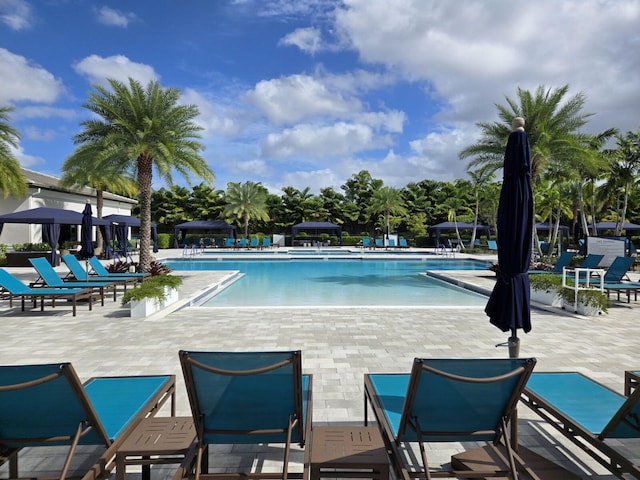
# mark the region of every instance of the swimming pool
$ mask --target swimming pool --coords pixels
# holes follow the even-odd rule
[[[304,306],[362,306],[485,307],[487,298],[471,291],[425,276],[425,270],[459,269],[487,269],[487,263],[470,260],[449,260],[435,259],[427,261],[409,260],[284,259],[280,260],[198,260],[189,261],[179,260],[167,260],[162,262],[174,270],[233,270],[242,272],[242,278],[216,293],[200,305],[209,307]]]

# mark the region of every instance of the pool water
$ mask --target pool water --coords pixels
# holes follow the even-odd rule
[[[487,297],[423,275],[427,269],[454,268],[453,264],[446,260],[420,261],[319,259],[315,260],[298,259],[294,260],[248,260],[244,261],[228,260],[211,261],[203,260],[186,261],[180,260],[166,260],[165,264],[175,270],[237,270],[245,274],[242,278],[220,291],[201,305],[213,307],[272,306],[372,306],[485,307]],[[456,269],[487,269],[486,263],[458,260]],[[432,262],[439,262],[440,268],[436,268]]]

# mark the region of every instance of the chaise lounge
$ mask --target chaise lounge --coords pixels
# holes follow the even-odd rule
[[[175,376],[169,375],[102,377],[93,378],[82,384],[70,363],[59,364],[0,366],[0,463],[9,462],[10,478],[19,478],[18,458],[21,448],[63,445],[69,448],[59,476],[60,479],[66,479],[78,445],[102,445],[104,449],[93,463],[82,460],[84,480],[94,480],[103,477],[114,468],[113,458],[117,450],[142,419],[155,414],[168,399],[172,398],[172,415],[174,411]],[[37,453],[37,448],[28,453]]]
[[[520,400],[599,463],[620,478],[630,475],[640,479],[640,467],[619,451],[611,440],[616,438],[616,443],[633,438],[640,439],[640,389],[635,389],[628,398],[577,372],[532,373]]]
[[[387,448],[391,453],[392,462],[398,480],[410,480],[415,478],[486,477],[502,477],[517,478],[517,469],[525,469],[532,478],[537,478],[534,473],[529,471],[512,447],[507,425],[512,419],[518,399],[536,363],[534,358],[510,359],[431,359],[415,358],[411,374],[365,374],[365,426],[368,421],[367,406],[371,406]],[[506,470],[497,465],[486,465],[485,471],[452,470],[429,465],[426,442],[488,442],[494,456],[508,466]],[[408,451],[411,443],[418,443],[420,461]]]

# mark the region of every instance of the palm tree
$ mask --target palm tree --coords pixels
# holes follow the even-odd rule
[[[388,238],[390,231],[390,214],[403,215],[407,212],[404,206],[404,201],[401,190],[391,187],[385,187],[378,188],[373,194],[368,209],[370,215],[384,213],[385,226],[387,237]]]
[[[14,107],[0,106],[0,171],[3,173],[0,176],[0,188],[5,199],[10,195],[19,198],[27,193],[27,184],[19,163],[11,151],[11,147],[17,148],[19,145],[20,133],[8,124],[10,119],[9,113],[13,111]]]
[[[260,182],[256,183],[249,181],[242,184],[231,182],[228,183],[225,198],[226,203],[222,215],[226,218],[233,218],[242,219],[244,226],[244,238],[249,238],[249,221],[253,218],[264,221],[269,221],[269,217],[267,207],[267,201],[268,191]]]
[[[481,131],[481,138],[479,142],[464,149],[459,155],[461,159],[473,158],[469,165],[473,167],[491,163],[496,169],[502,167],[506,142],[511,131],[512,120],[516,117],[523,117],[526,121],[525,127],[530,144],[532,164],[532,184],[551,159],[559,161],[568,160],[584,152],[589,137],[579,133],[580,128],[585,125],[591,114],[583,114],[582,110],[586,99],[582,92],[566,100],[564,99],[570,87],[566,85],[553,90],[540,85],[533,96],[529,91],[518,88],[518,101],[506,97],[508,106],[497,105],[499,121],[492,123],[481,123],[477,124]]]
[[[486,191],[487,186],[495,180],[495,172],[489,165],[485,165],[474,170],[467,169],[467,173],[470,175],[475,200],[474,217],[472,235],[470,241],[471,248],[475,243],[478,222],[480,210],[480,202],[484,192]]]
[[[88,102],[83,106],[100,118],[83,121],[84,130],[74,137],[74,142],[81,147],[98,150],[98,146],[102,147],[94,161],[99,167],[109,163],[117,170],[130,171],[137,177],[140,209],[140,270],[148,271],[151,261],[150,249],[151,223],[151,191],[154,167],[159,176],[168,183],[172,184],[172,171],[177,171],[189,182],[192,174],[202,178],[209,183],[213,182],[214,174],[199,153],[205,147],[198,141],[200,128],[192,120],[200,113],[195,105],[178,105],[181,92],[175,88],[164,88],[156,81],[150,81],[145,89],[138,81],[130,78],[128,85],[112,79],[108,80],[111,90],[97,85],[93,85],[94,91],[90,92]]]
[[[63,174],[60,180],[60,185],[65,187],[86,186],[96,190],[96,217],[103,218],[104,192],[109,191],[116,194],[132,197],[138,192],[138,186],[131,173],[114,168],[114,162],[103,161],[98,165],[97,159],[102,148],[93,144],[85,144],[80,147],[69,157],[65,161],[62,167]],[[101,249],[103,240],[98,230],[97,245]]]

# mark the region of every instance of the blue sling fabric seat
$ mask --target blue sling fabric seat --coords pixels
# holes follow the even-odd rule
[[[197,458],[195,464],[195,478],[214,478],[226,475],[210,473],[203,454],[209,444],[245,444],[278,443],[284,444],[283,472],[279,473],[257,472],[244,472],[237,474],[245,478],[307,478],[309,452],[305,449],[304,473],[289,473],[289,457],[291,444],[297,443],[304,448],[311,431],[312,413],[311,395],[312,377],[301,373],[301,351],[275,352],[195,352],[181,351],[179,354],[197,434]]]
[[[60,476],[61,480],[65,478],[78,445],[102,445],[106,449],[84,475],[84,479],[100,477],[114,468],[113,458],[120,445],[144,417],[154,414],[167,400],[175,396],[175,376],[167,375],[108,377],[95,377],[82,384],[70,363],[57,364],[0,366],[0,449],[10,453],[2,457],[3,461],[10,460],[11,479],[18,476],[18,451],[25,447],[68,445],[69,449]]]
[[[74,255],[68,254],[70,255],[62,255],[61,258],[76,281],[97,282],[115,282],[123,286],[124,291],[126,291],[127,285],[137,283],[140,279],[136,277],[132,277],[118,274],[110,274],[107,276],[102,276],[89,274],[85,268]]]
[[[46,258],[42,257],[28,259],[39,275],[39,280],[49,287],[60,288],[85,288],[98,289],[100,296],[102,305],[104,305],[104,294],[105,290],[112,290],[114,302],[116,300],[117,292],[117,284],[112,282],[90,282],[64,281],[54,269]],[[36,286],[41,282],[35,281],[30,286]]]
[[[607,442],[608,439],[619,439],[640,438],[640,389],[635,389],[628,398],[578,372],[541,372],[532,375],[521,397],[522,402],[548,422],[602,465],[621,478],[628,474],[640,479],[640,467],[616,449],[614,444]]]
[[[454,471],[430,466],[427,457],[425,442],[452,442],[481,441],[490,442],[496,454],[508,467],[508,472],[495,465],[488,465],[486,472],[474,472],[474,476],[490,477],[509,476],[517,479],[517,468],[526,468],[512,447],[507,426],[512,417],[519,397],[536,362],[534,358],[501,359],[431,359],[415,358],[411,374],[365,374],[365,425],[368,421],[367,407],[371,406],[387,448],[391,453],[391,459],[398,479],[407,480],[418,477],[423,478],[464,476],[470,471]],[[418,442],[422,464],[418,466],[402,448],[404,443]],[[501,441],[506,451],[506,458],[496,447]]]
[[[88,259],[89,264],[93,270],[96,275],[104,277],[121,277],[144,278],[150,275],[146,273],[134,273],[121,272],[115,273],[109,272],[100,261],[97,257],[93,256]]]
[[[52,302],[52,308],[55,308],[57,299],[66,299],[72,301],[72,314],[76,317],[77,301],[81,299],[88,299],[89,310],[92,310],[93,300],[93,290],[89,288],[32,288],[25,284],[20,280],[4,269],[0,268],[0,298],[8,298],[11,306],[14,298],[21,298],[21,310],[25,312],[25,301],[27,297],[31,298],[34,302],[34,307],[37,299],[40,299],[41,311],[44,311],[44,300],[49,298]]]

